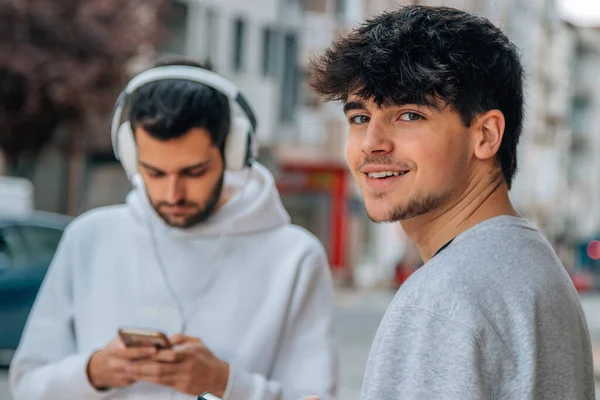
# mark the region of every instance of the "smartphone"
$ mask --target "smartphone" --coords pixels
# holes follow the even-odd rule
[[[171,344],[168,338],[163,332],[151,330],[131,328],[121,328],[118,332],[119,336],[123,341],[127,347],[154,346],[159,349],[166,349],[171,348]]]
[[[222,400],[222,399],[208,392],[206,392],[204,393],[198,397],[198,400]]]

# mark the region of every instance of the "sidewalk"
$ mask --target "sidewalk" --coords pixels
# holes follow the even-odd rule
[[[338,398],[342,400],[359,400],[363,376],[369,352],[377,329],[386,310],[394,295],[393,291],[337,289],[336,294],[337,313],[336,318],[336,328],[339,339],[340,359],[340,390]]]
[[[592,348],[594,367],[594,371],[596,386],[596,397],[600,400],[600,293],[592,293],[590,294],[585,294],[581,295],[581,302],[584,313],[585,314],[589,330],[592,344]]]
[[[592,343],[593,362],[594,364],[594,375],[597,387],[598,386],[600,386],[600,343]]]

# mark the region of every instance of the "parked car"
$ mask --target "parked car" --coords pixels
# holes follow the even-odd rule
[[[0,364],[4,365],[8,364],[19,342],[28,316],[50,263],[55,253],[63,233],[71,218],[63,215],[38,211],[33,211],[20,214],[0,215]]]

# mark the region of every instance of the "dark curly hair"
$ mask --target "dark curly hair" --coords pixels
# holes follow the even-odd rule
[[[457,9],[445,7],[406,6],[370,19],[347,35],[339,38],[321,56],[312,59],[310,65],[311,87],[327,100],[347,101],[350,94],[373,100],[378,104],[414,104],[436,106],[441,100],[459,113],[464,124],[468,127],[477,115],[496,108],[503,113],[506,123],[504,134],[497,156],[509,190],[517,168],[517,146],[523,123],[523,70],[516,47],[502,32],[487,19]]]

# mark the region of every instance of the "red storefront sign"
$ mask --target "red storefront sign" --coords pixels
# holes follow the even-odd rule
[[[282,174],[276,183],[281,195],[316,192],[327,193],[331,198],[330,221],[330,238],[329,259],[331,266],[339,272],[347,267],[345,258],[346,250],[346,235],[347,209],[346,205],[347,189],[347,170],[346,166],[334,164],[300,164],[284,163],[280,169]]]

